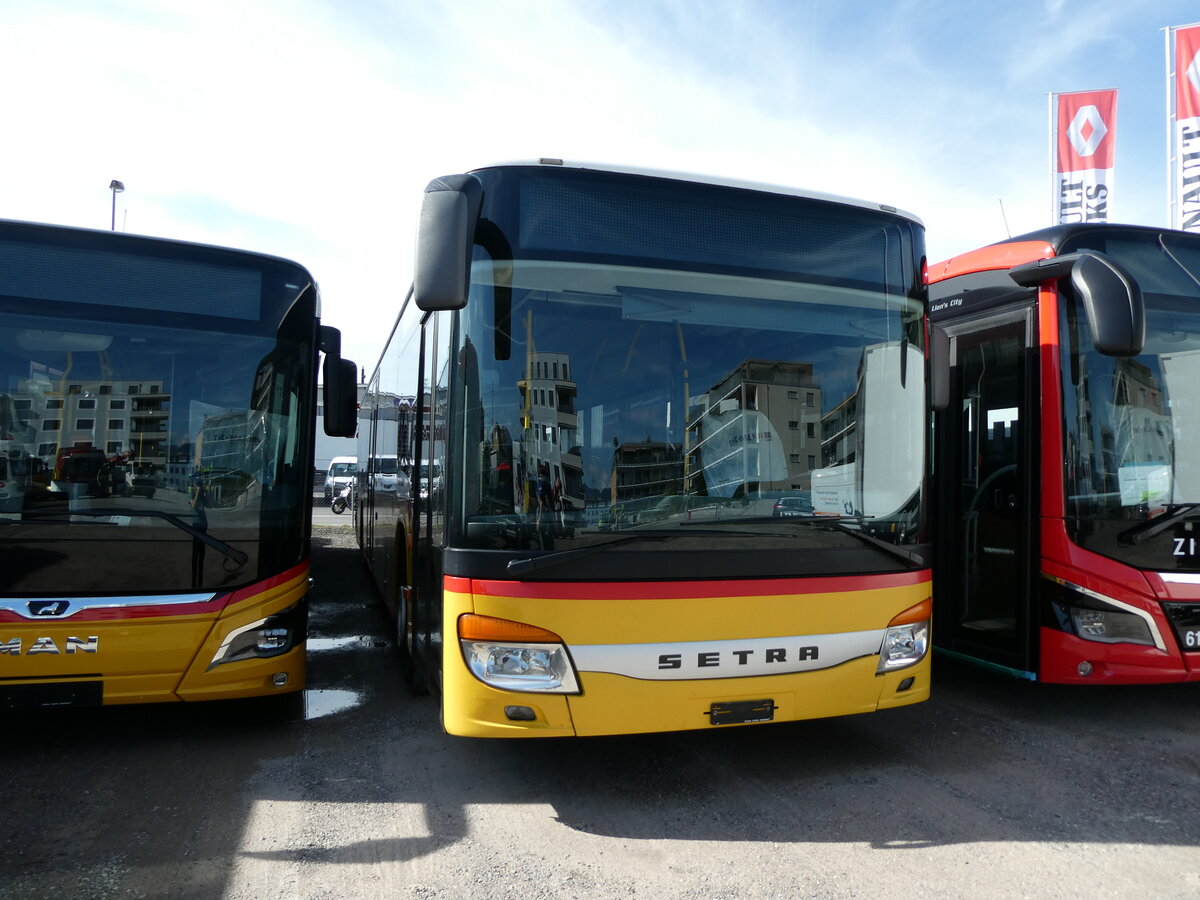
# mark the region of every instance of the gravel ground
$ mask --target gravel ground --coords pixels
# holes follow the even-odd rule
[[[1194,725],[1196,686],[1080,690],[1016,683],[939,660],[932,701],[906,710],[833,720],[671,735],[556,741],[487,742],[447,737],[437,725],[437,697],[410,697],[399,685],[390,635],[344,525],[316,528],[310,686],[303,703],[249,702],[107,709],[9,717],[0,756],[11,796],[0,830],[0,896],[260,898],[719,898],[1200,897],[1200,817],[1191,798],[1200,795],[1200,731]]]

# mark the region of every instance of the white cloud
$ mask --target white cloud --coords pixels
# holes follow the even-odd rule
[[[931,256],[947,255],[1003,236],[1002,198],[1014,233],[1047,224],[1046,94],[1050,91],[1113,85],[1122,89],[1121,118],[1136,123],[1119,137],[1117,209],[1145,222],[1160,214],[1161,129],[1148,127],[1161,100],[1161,25],[1116,2],[1081,5],[1024,0],[1012,4],[783,2],[539,4],[506,0],[435,4],[398,0],[353,5],[309,0],[288,3],[32,2],[9,2],[0,39],[9,178],[0,192],[5,216],[107,228],[112,177],[126,182],[117,215],[133,231],[245,247],[295,258],[313,271],[323,287],[328,320],[346,330],[346,350],[365,365],[374,360],[410,277],[413,228],[422,190],[431,177],[503,159],[553,156],[694,171],[865,197],[905,208],[926,220]],[[1161,14],[1188,21],[1183,2],[1162,5]]]

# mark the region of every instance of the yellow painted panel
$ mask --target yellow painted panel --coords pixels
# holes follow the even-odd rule
[[[186,700],[225,699],[299,690],[305,686],[305,647],[298,647],[281,656],[264,659],[257,658],[221,664],[210,669],[210,665],[227,636],[232,632],[293,606],[303,598],[308,586],[308,580],[306,576],[265,592],[227,609],[199,650],[178,688],[180,697]],[[270,679],[274,673],[286,673],[288,681],[284,688],[273,688]]]
[[[0,677],[12,678],[69,677],[87,674],[101,674],[107,677],[146,676],[173,673],[174,683],[191,662],[196,650],[211,628],[214,617],[190,616],[75,622],[50,620],[0,624],[0,645],[18,638],[23,642],[21,654],[0,653]],[[40,641],[49,641],[41,646],[54,646],[59,653],[30,652]],[[95,647],[94,652],[80,650],[76,639]]]
[[[622,734],[739,726],[711,726],[707,714],[714,702],[769,699],[775,702],[774,722],[860,713],[921,702],[929,697],[930,656],[913,667],[877,676],[878,656],[870,655],[825,669],[745,678],[646,680],[605,673],[580,672],[581,695],[534,694],[502,691],[480,683],[466,668],[457,639],[457,617],[468,611],[527,623],[559,633],[568,645],[660,643],[882,630],[893,616],[929,597],[929,582],[903,587],[813,595],[622,600],[592,600],[544,598],[521,599],[445,591],[444,600],[443,718],[450,734],[485,737]],[[529,706],[539,714],[536,723],[510,722],[503,711],[509,705]]]
[[[930,582],[870,590],[758,596],[735,596],[682,598],[646,598],[585,600],[549,598],[517,598],[474,595],[472,612],[523,622],[556,632],[569,643],[606,644],[669,641],[675,642],[848,632],[884,628],[893,616],[930,597]]]
[[[250,596],[217,614],[164,616],[85,621],[53,620],[0,623],[0,677],[27,680],[30,684],[96,677],[104,683],[104,704],[244,697],[303,689],[306,653],[302,645],[277,658],[248,660],[207,668],[228,633],[298,603],[308,589],[307,572],[302,576]],[[280,671],[289,677],[283,689],[272,686],[271,677]],[[13,652],[18,640],[21,652]]]

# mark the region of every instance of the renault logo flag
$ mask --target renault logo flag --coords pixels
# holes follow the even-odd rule
[[[1051,94],[1052,184],[1053,224],[1101,223],[1109,221],[1115,155],[1117,90]]]
[[[1171,29],[1168,38],[1168,58],[1173,57],[1174,90],[1170,92],[1172,98],[1174,119],[1171,130],[1174,145],[1169,156],[1174,167],[1170,174],[1172,205],[1170,221],[1173,228],[1200,233],[1200,24]]]

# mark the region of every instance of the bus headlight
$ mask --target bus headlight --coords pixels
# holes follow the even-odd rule
[[[1137,607],[1057,577],[1043,575],[1043,595],[1048,604],[1049,617],[1044,616],[1044,624],[1053,625],[1062,631],[1087,641],[1107,644],[1126,643],[1153,646],[1165,652],[1166,647],[1150,613]]]
[[[458,629],[464,660],[471,673],[483,683],[501,690],[525,692],[580,693],[575,673],[565,646],[560,637],[552,632],[521,623],[467,613],[459,618]]]
[[[1077,635],[1082,639],[1103,643],[1114,643],[1125,642],[1150,645],[1155,645],[1153,637],[1145,621],[1135,614],[1105,610],[1075,607],[1070,607],[1071,618]]]
[[[227,635],[208,666],[208,671],[221,664],[257,658],[268,658],[282,655],[305,641],[307,629],[307,604],[302,602],[295,606],[237,629]]]
[[[899,670],[913,665],[925,658],[929,648],[930,620],[932,611],[932,599],[927,599],[894,617],[886,629],[880,652],[877,674]]]

